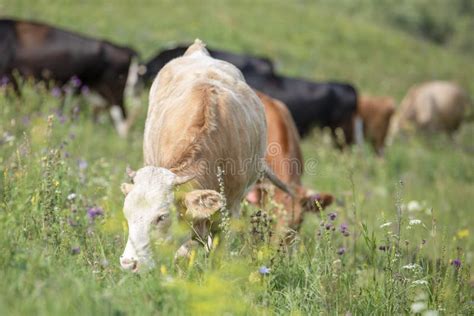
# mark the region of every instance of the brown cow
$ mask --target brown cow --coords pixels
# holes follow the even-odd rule
[[[363,135],[365,139],[369,141],[378,155],[382,155],[384,149],[386,137],[389,129],[391,118],[395,111],[395,101],[392,97],[384,96],[372,96],[364,95],[359,97],[358,102],[357,116],[361,119],[363,126]],[[357,127],[357,117],[355,123]],[[360,134],[359,130],[356,134]]]
[[[465,115],[470,103],[467,94],[461,87],[454,83],[443,81],[432,81],[411,88],[401,103],[399,113],[396,118],[393,132],[395,133],[400,131],[407,130],[414,127],[422,131],[429,132],[441,131],[451,135],[458,129]]]
[[[299,143],[300,141],[297,129],[290,113],[286,106],[281,102],[257,91],[257,94],[264,105],[267,124],[267,149],[265,157],[267,164],[282,181],[290,185],[295,193],[295,198],[293,199],[286,193],[276,188],[273,197],[277,204],[281,205],[283,209],[277,210],[278,231],[285,230],[289,228],[296,231],[300,226],[302,222],[304,213],[308,211],[318,211],[317,201],[322,209],[332,203],[333,197],[328,194],[315,194],[302,186],[301,178],[303,173],[303,157]],[[247,200],[252,203],[257,204],[259,203],[268,206],[267,199],[263,196],[264,188],[260,183],[247,196]]]

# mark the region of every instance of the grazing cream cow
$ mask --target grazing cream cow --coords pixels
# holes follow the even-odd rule
[[[390,125],[391,119],[395,111],[395,101],[392,97],[384,96],[373,96],[363,95],[358,98],[357,116],[361,119],[363,127],[362,126],[363,137],[368,141],[369,141],[378,155],[383,155],[384,145],[385,147],[385,141]],[[357,117],[355,123],[357,127]],[[357,136],[360,132],[356,131]]]
[[[445,132],[450,135],[458,129],[469,106],[469,100],[467,95],[464,90],[455,83],[442,81],[432,81],[411,88],[401,103],[399,113],[396,118],[394,129],[394,133],[412,128],[416,128],[422,131],[429,132]]]
[[[264,105],[267,122],[267,149],[265,159],[268,165],[277,176],[281,180],[291,186],[294,193],[294,198],[285,192],[279,189],[275,190],[273,197],[276,202],[283,207],[283,210],[276,209],[277,224],[278,224],[277,230],[281,232],[287,231],[288,228],[292,230],[298,230],[303,220],[304,213],[311,211],[318,211],[319,206],[323,208],[332,203],[333,196],[329,194],[317,194],[302,186],[301,178],[303,173],[303,157],[299,143],[300,141],[298,131],[290,113],[286,106],[281,102],[257,91],[257,94]],[[250,203],[257,204],[267,204],[267,200],[263,195],[265,191],[263,185],[259,184],[247,195],[247,199]]]
[[[132,172],[133,184],[122,184],[122,190],[125,195],[124,212],[129,228],[128,242],[120,261],[123,268],[134,271],[153,265],[150,243],[152,235],[166,235],[171,222],[170,210],[172,203],[176,206],[178,214],[193,226],[191,238],[177,251],[177,256],[187,255],[190,247],[207,239],[209,232],[216,230],[215,219],[223,205],[234,215],[239,214],[240,204],[249,189],[263,173],[281,188],[286,189],[266,166],[264,159],[266,144],[266,124],[263,106],[253,90],[246,84],[240,71],[229,63],[211,58],[203,43],[197,39],[181,57],[171,61],[159,72],[152,85],[149,96],[149,105],[145,127],[143,148],[145,166],[136,172]],[[223,196],[219,192],[219,182],[224,183]],[[217,174],[219,169],[225,173],[219,178]],[[175,195],[176,190],[181,191]]]

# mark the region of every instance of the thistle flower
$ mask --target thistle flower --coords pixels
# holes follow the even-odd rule
[[[344,237],[348,237],[350,234],[348,230],[348,225],[346,223],[342,223],[344,224],[341,224],[339,228],[341,233],[342,233]]]
[[[332,212],[328,214],[328,218],[332,221],[334,221],[336,219],[337,215],[337,214],[336,212]]]
[[[337,252],[337,254],[342,256],[343,255],[344,255],[346,251],[345,247],[340,247]]]
[[[90,219],[93,220],[98,217],[104,215],[103,209],[99,207],[91,207],[87,209],[87,214]]]
[[[86,95],[88,95],[90,92],[90,90],[88,86],[87,85],[83,85],[81,88],[81,94]]]
[[[457,268],[459,268],[461,265],[461,260],[458,258],[455,259],[451,261],[451,265],[452,265]]]
[[[71,77],[70,81],[73,87],[76,88],[80,87],[82,83],[82,81],[75,75],[72,77]]]
[[[54,87],[51,91],[51,95],[54,97],[59,98],[62,94],[61,89],[58,87]]]

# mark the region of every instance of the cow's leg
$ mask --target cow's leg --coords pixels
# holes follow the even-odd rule
[[[109,110],[113,123],[120,137],[124,138],[127,136],[128,132],[128,125],[126,120],[123,106],[113,105]]]

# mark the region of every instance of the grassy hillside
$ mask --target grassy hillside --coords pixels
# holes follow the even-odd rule
[[[124,171],[127,164],[137,169],[142,163],[141,147],[146,99],[144,92],[142,114],[129,139],[119,139],[106,118],[101,124],[92,124],[87,104],[82,100],[67,100],[64,115],[56,113],[60,102],[45,90],[25,85],[22,101],[0,93],[0,315],[129,314],[221,315],[226,314],[326,314],[379,315],[434,311],[443,314],[473,314],[472,265],[474,248],[471,198],[474,194],[473,123],[466,124],[453,141],[441,135],[423,139],[396,140],[387,151],[385,159],[376,158],[366,147],[342,153],[330,147],[327,134],[316,132],[302,143],[307,166],[304,183],[313,188],[334,193],[338,200],[324,214],[307,216],[297,243],[281,255],[275,255],[276,249],[248,233],[249,216],[233,221],[231,228],[232,243],[224,242],[208,257],[200,250],[177,271],[172,257],[179,244],[156,245],[155,254],[159,269],[145,275],[131,275],[120,270],[118,259],[124,247],[127,227],[122,214],[123,197],[118,187],[126,178]],[[163,1],[138,4],[134,1],[0,1],[0,15],[39,20],[135,47],[146,60],[160,48],[174,42],[190,41],[198,37],[215,47],[270,56],[275,60],[281,73],[320,80],[335,79],[352,82],[363,92],[394,95],[399,101],[411,84],[432,79],[458,80],[474,96],[474,58],[456,50],[421,40],[398,28],[392,23],[365,13],[347,9],[347,1],[317,4],[307,1]],[[91,207],[99,207],[104,214],[96,218],[87,214]],[[76,101],[85,109],[76,115],[73,110]],[[270,267],[270,274],[258,273],[261,266]],[[175,235],[182,235],[182,227],[175,225]],[[337,214],[335,221],[328,218],[329,211]],[[247,215],[255,210],[246,205]]]

